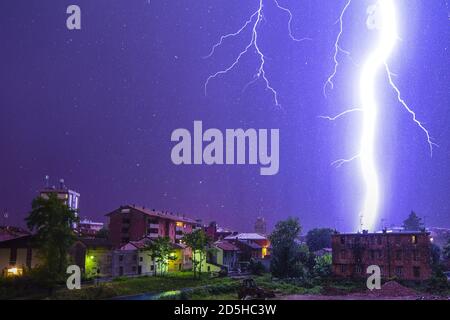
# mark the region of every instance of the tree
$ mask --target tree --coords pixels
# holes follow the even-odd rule
[[[432,243],[430,248],[430,252],[431,266],[434,268],[438,267],[440,265],[441,259],[441,250],[439,246],[433,243]]]
[[[417,214],[413,211],[411,211],[411,212],[407,219],[404,220],[403,225],[404,230],[409,231],[418,231],[422,229],[423,229],[424,226],[421,220],[423,220],[421,218],[417,216]]]
[[[149,255],[152,259],[155,265],[154,270],[154,274],[157,275],[157,269],[161,270],[160,271],[160,275],[164,275],[164,273],[168,264],[169,260],[174,260],[177,258],[171,254],[173,251],[171,242],[169,237],[159,237],[150,242],[144,249],[144,251],[148,251]]]
[[[192,255],[194,278],[196,275],[201,276],[203,260],[205,262],[211,241],[211,240],[202,229],[198,229],[190,233],[185,234],[183,238],[183,242],[192,250]]]
[[[443,257],[447,259],[450,259],[450,239],[445,246],[443,248]]]
[[[60,280],[65,275],[68,259],[68,252],[76,238],[72,228],[73,224],[77,222],[76,212],[68,207],[63,200],[59,199],[56,193],[50,193],[48,198],[38,197],[33,200],[32,205],[32,209],[26,220],[27,225],[30,230],[36,232],[35,236],[39,250],[39,255],[42,260],[41,270],[54,281]]]
[[[302,275],[303,270],[303,266],[301,262],[300,256],[303,252],[302,247],[298,244],[297,239],[301,231],[301,227],[297,218],[288,218],[287,220],[278,222],[269,238],[271,242],[272,249],[271,256],[271,271],[273,275],[281,278],[290,277],[294,277]]]
[[[331,254],[323,254],[325,255],[315,257],[315,264],[313,270],[316,275],[320,277],[326,277],[330,275],[332,270],[332,258]]]
[[[331,246],[331,237],[334,232],[334,230],[329,228],[314,228],[316,229],[309,230],[306,236],[306,242],[308,246],[310,251],[316,251],[325,248],[330,248]]]

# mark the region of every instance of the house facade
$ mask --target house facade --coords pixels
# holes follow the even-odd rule
[[[173,243],[180,243],[185,233],[190,233],[197,224],[195,221],[182,215],[177,215],[166,212],[153,210],[133,205],[125,205],[107,214],[109,221],[110,240],[114,248],[118,248],[132,241],[137,241],[145,237],[152,239],[160,237],[169,237]]]
[[[373,265],[379,265],[382,278],[391,278],[395,277],[404,280],[425,280],[431,277],[431,258],[430,253],[431,245],[429,233],[423,232],[394,232],[372,233],[364,232],[362,233],[345,233],[341,234],[337,233],[332,236],[332,270],[334,275],[338,277],[367,277],[366,271],[368,266]]]

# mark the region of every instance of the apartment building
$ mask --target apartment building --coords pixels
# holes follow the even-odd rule
[[[122,206],[106,215],[109,219],[109,230],[111,242],[114,248],[119,248],[131,241],[137,241],[145,237],[152,239],[160,237],[169,237],[173,243],[180,243],[182,238],[185,233],[190,233],[197,226],[197,222],[180,214],[175,214],[163,211],[157,211],[153,209],[149,209],[133,205]]]
[[[383,278],[391,278],[395,277],[404,280],[427,280],[431,275],[431,262],[430,253],[431,245],[429,233],[425,232],[394,232],[372,233],[365,232],[361,233],[337,233],[332,236],[332,268],[334,276],[343,277],[367,277],[366,271],[368,266],[373,265],[378,265],[381,270],[381,274]]]

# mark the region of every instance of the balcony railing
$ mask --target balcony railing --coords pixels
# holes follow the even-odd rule
[[[154,228],[158,229],[159,227],[159,223],[150,223],[148,224],[149,228]]]
[[[147,235],[151,238],[158,238],[159,234],[157,233],[150,233]]]

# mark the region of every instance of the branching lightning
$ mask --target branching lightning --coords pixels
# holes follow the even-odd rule
[[[250,85],[254,83],[259,79],[263,79],[266,89],[270,91],[273,97],[274,102],[276,106],[280,106],[278,98],[278,93],[271,84],[267,76],[265,68],[266,61],[266,57],[262,51],[258,43],[258,27],[264,18],[263,12],[264,4],[264,0],[259,0],[259,4],[257,9],[236,32],[227,34],[221,36],[218,42],[213,45],[211,51],[205,58],[209,58],[214,54],[216,49],[223,44],[226,39],[238,36],[249,27],[251,27],[251,37],[250,41],[243,50],[239,53],[234,61],[226,68],[218,71],[208,77],[204,85],[205,96],[207,93],[207,87],[210,81],[221,75],[227,74],[230,71],[239,63],[242,56],[249,52],[252,47],[259,58],[259,65],[253,80],[248,83],[244,88],[244,90]],[[309,38],[295,38],[292,32],[292,24],[293,16],[290,10],[280,5],[277,0],[272,0],[277,8],[288,14],[289,19],[287,24],[289,37],[294,41],[299,42],[312,39]]]
[[[417,118],[415,113],[407,104],[402,97],[400,91],[396,85],[393,81],[392,76],[393,75],[391,72],[387,63],[385,63],[385,67],[387,74],[389,83],[396,93],[397,97],[397,99],[400,103],[412,117],[412,119],[421,130],[425,133],[429,147],[431,157],[433,154],[433,146],[439,147],[438,146],[438,145],[432,141],[432,139],[429,132],[424,126]]]
[[[333,162],[332,166],[339,167],[356,159],[360,161],[362,177],[365,183],[366,191],[361,212],[360,228],[370,230],[374,228],[378,212],[380,193],[378,172],[375,159],[375,147],[377,128],[377,116],[378,108],[375,90],[375,80],[380,69],[385,68],[389,84],[394,89],[398,101],[411,116],[415,124],[425,133],[431,156],[433,152],[433,146],[437,146],[432,140],[428,130],[417,118],[415,113],[404,100],[399,89],[394,82],[387,61],[398,39],[397,26],[397,20],[394,0],[378,0],[376,5],[369,7],[367,11],[368,15],[367,25],[369,29],[379,29],[379,39],[375,48],[367,58],[362,68],[359,81],[359,87],[360,107],[346,110],[335,116],[321,116],[321,118],[334,121],[345,115],[360,110],[362,114],[362,131],[360,141],[360,149],[358,154],[348,159],[340,159]],[[333,71],[326,81],[323,88],[325,97],[327,87],[334,88],[333,79],[336,75],[339,64],[338,57],[339,51],[349,56],[349,51],[341,50],[340,41],[343,31],[343,17],[352,1],[348,0],[339,17],[340,30],[335,42],[335,50],[333,58],[334,64]]]
[[[334,44],[334,54],[333,59],[334,63],[334,67],[333,71],[327,79],[323,87],[323,93],[326,98],[326,89],[328,85],[332,90],[334,87],[333,79],[336,75],[339,64],[338,59],[338,55],[340,52],[343,53],[348,56],[351,54],[347,51],[341,48],[340,41],[343,31],[343,18],[345,13],[347,9],[350,5],[352,0],[348,0],[348,1],[341,12],[341,13],[338,20],[339,24],[339,32],[336,38],[336,40]]]

